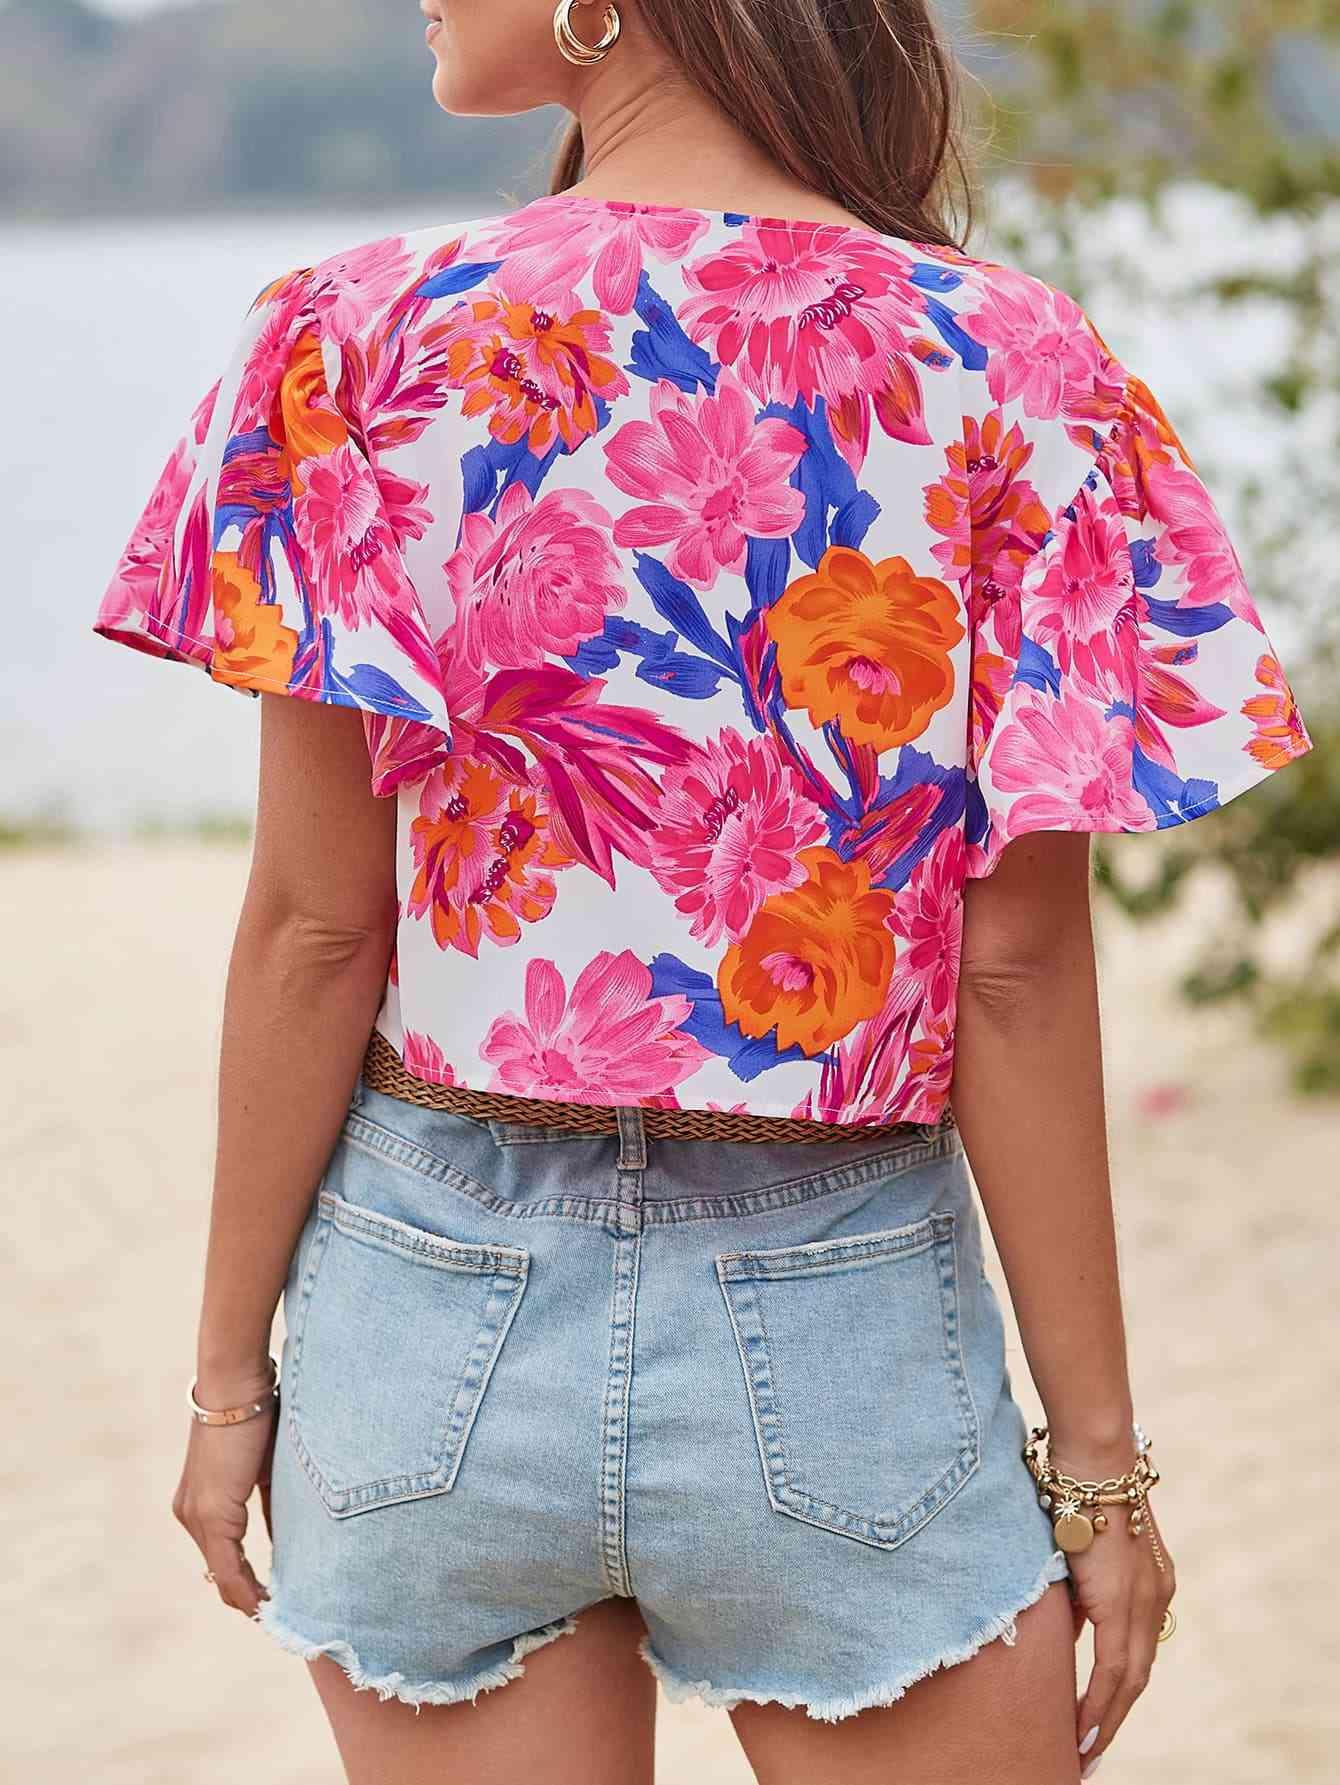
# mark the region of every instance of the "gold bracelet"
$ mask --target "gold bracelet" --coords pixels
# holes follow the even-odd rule
[[[1157,1567],[1164,1573],[1166,1565],[1150,1511],[1147,1492],[1161,1479],[1150,1457],[1150,1442],[1138,1424],[1134,1429],[1137,1456],[1134,1469],[1121,1476],[1093,1482],[1080,1480],[1053,1467],[1049,1453],[1044,1461],[1040,1447],[1049,1440],[1046,1426],[1032,1429],[1022,1457],[1038,1485],[1040,1506],[1052,1514],[1053,1532],[1058,1547],[1067,1554],[1082,1554],[1108,1525],[1107,1515],[1098,1508],[1121,1505],[1128,1509],[1128,1529],[1133,1538],[1148,1534]]]
[[[188,1405],[193,1418],[197,1423],[210,1426],[231,1425],[247,1421],[271,1410],[279,1398],[278,1365],[272,1355],[269,1360],[272,1374],[272,1386],[264,1398],[254,1402],[219,1410],[211,1410],[201,1407],[195,1397],[196,1384],[193,1379],[188,1388]]]

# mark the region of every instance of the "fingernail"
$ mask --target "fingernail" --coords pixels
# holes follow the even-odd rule
[[[1084,1766],[1081,1772],[1081,1781],[1086,1781],[1095,1775],[1102,1762],[1101,1754]]]
[[[1078,1751],[1081,1756],[1088,1754],[1096,1742],[1101,1726],[1093,1726],[1079,1744]]]

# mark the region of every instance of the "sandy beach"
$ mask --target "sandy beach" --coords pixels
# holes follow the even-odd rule
[[[203,1587],[197,1556],[169,1512],[186,1430],[181,1391],[191,1357],[212,1145],[215,1058],[226,957],[248,863],[245,845],[176,842],[69,846],[0,856],[0,910],[9,944],[0,1005],[6,1112],[1,1143],[10,1202],[3,1322],[9,1373],[3,1477],[7,1714],[0,1775],[18,1785],[235,1785],[337,1785],[342,1774],[305,1668]],[[1216,921],[1213,887],[1173,921],[1136,930],[1105,916],[1100,933],[1112,1133],[1137,1403],[1165,1474],[1156,1505],[1179,1564],[1179,1629],[1101,1776],[1110,1785],[1321,1785],[1336,1778],[1340,1707],[1333,1526],[1335,1321],[1340,1116],[1334,1103],[1293,1097],[1280,1059],[1246,1036],[1236,1015],[1189,1012],[1170,995],[1194,925]],[[749,1785],[726,1714],[661,1703],[659,1778],[663,1785]],[[1016,1342],[1010,1368],[1027,1413],[1036,1409]]]

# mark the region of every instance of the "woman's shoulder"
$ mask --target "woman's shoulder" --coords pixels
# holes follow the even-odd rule
[[[316,261],[294,265],[268,279],[252,302],[252,312],[306,313],[328,339],[341,342],[411,298],[445,295],[450,282],[432,283],[435,274],[455,265],[461,291],[467,288],[459,267],[464,247],[504,219],[499,213],[475,218],[435,222],[409,230],[385,232],[340,248]],[[491,270],[475,263],[470,269],[469,283],[477,283]]]
[[[1008,361],[1018,378],[1023,357],[1049,367],[1061,356],[1074,363],[1113,357],[1078,302],[1065,290],[1015,264],[944,244],[923,242],[871,229],[669,205],[635,204],[560,193],[372,237],[280,274],[261,289],[255,307],[309,305],[315,320],[336,341],[414,301],[467,297],[491,286],[515,300],[544,302],[562,296],[620,315],[634,310],[643,272],[658,295],[688,302],[711,298],[747,311],[764,297],[769,274],[795,273],[795,293],[814,285],[831,287],[830,307],[865,309],[889,304],[910,322],[917,311],[931,328],[950,325],[949,349],[967,371],[985,371],[994,359],[998,384]],[[779,258],[801,263],[791,270],[777,266]],[[813,309],[819,325],[832,318]],[[769,301],[784,297],[780,284]]]

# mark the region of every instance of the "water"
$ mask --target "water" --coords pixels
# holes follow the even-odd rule
[[[0,817],[21,817],[56,809],[83,826],[118,829],[141,817],[165,821],[251,813],[260,702],[212,684],[197,670],[144,657],[90,632],[95,609],[154,480],[200,397],[217,377],[251,298],[273,276],[355,242],[452,217],[419,205],[358,214],[310,214],[0,229],[6,313],[5,426],[0,432],[0,487],[5,493],[7,563],[19,586],[5,605],[11,616],[0,716]],[[1329,409],[1287,418],[1263,412],[1257,388],[1261,374],[1287,360],[1291,324],[1277,301],[1222,303],[1188,295],[1198,280],[1262,263],[1277,272],[1296,260],[1301,244],[1291,223],[1248,224],[1231,195],[1175,188],[1157,232],[1145,212],[1121,203],[1085,221],[1083,256],[1088,307],[1118,353],[1154,386],[1201,464],[1233,525],[1235,482],[1253,478],[1287,504],[1298,486],[1277,469],[1313,428],[1321,451],[1334,424]],[[1298,515],[1293,554],[1298,583],[1321,594],[1334,587],[1329,529],[1316,512]],[[1029,267],[1067,282],[1043,232],[1035,229]],[[1272,629],[1278,647],[1293,650],[1292,615],[1281,613]]]
[[[99,600],[156,478],[198,400],[217,378],[250,302],[268,279],[358,241],[431,223],[436,217],[420,205],[378,212],[14,228],[0,230],[5,316],[5,425],[0,434],[0,473],[10,574],[19,582],[4,605],[11,617],[0,711],[0,816],[21,818],[53,810],[87,827],[117,829],[142,818],[168,821],[253,810],[259,702],[210,683],[198,670],[154,660],[97,637],[90,629]]]

